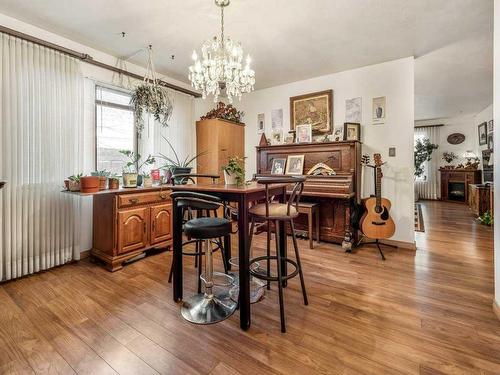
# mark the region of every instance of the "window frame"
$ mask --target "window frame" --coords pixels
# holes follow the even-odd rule
[[[120,104],[106,101],[98,99],[97,93],[99,89],[104,89],[110,91],[114,91],[118,93],[123,94],[131,95],[131,91],[115,87],[111,87],[105,84],[101,83],[96,83],[94,86],[94,150],[94,167],[96,172],[97,170],[98,160],[97,156],[98,142],[98,115],[97,106],[99,105],[117,109],[126,110],[131,111],[135,118],[135,113],[133,106]],[[135,123],[134,119],[133,129],[134,128],[133,148],[132,152],[137,153],[138,151],[139,134],[136,130]]]

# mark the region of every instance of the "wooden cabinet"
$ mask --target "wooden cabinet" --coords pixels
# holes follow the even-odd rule
[[[212,119],[208,120],[201,120],[196,122],[197,153],[205,153],[197,159],[197,173],[206,174],[217,174],[221,175],[221,167],[227,163],[229,157],[238,156],[243,158],[245,151],[244,124],[220,119]],[[210,180],[205,181],[210,183]]]
[[[489,185],[483,184],[470,184],[469,187],[468,201],[470,209],[475,216],[479,216],[486,212],[486,211],[490,210],[490,189]]]
[[[172,245],[172,207],[169,190],[157,188],[137,188],[133,189],[108,190],[93,194],[93,247],[90,255],[103,261],[109,270],[114,271],[121,269],[124,262],[152,248],[165,248]]]
[[[482,178],[480,170],[460,169],[440,169],[441,185],[441,200],[468,204],[469,200],[469,184],[480,184]]]

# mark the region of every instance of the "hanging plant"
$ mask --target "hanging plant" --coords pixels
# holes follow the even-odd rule
[[[422,139],[417,139],[414,146],[414,168],[415,166],[414,175],[416,177],[421,177],[424,173],[424,163],[431,160],[431,156],[434,150],[438,148],[438,145],[432,144],[428,138]]]
[[[159,85],[157,80],[153,62],[152,47],[149,45],[148,56],[148,61],[143,83],[133,90],[130,102],[134,109],[134,115],[137,132],[140,136],[144,128],[144,119],[143,115],[146,113],[152,114],[155,120],[159,122],[162,126],[167,127],[168,123],[173,111],[173,105],[167,90]]]

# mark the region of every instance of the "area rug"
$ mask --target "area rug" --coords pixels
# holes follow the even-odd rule
[[[425,229],[424,224],[422,211],[421,204],[417,203],[415,203],[415,231],[421,232],[425,232]]]

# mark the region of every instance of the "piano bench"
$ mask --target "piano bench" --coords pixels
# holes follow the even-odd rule
[[[299,214],[306,214],[308,218],[308,231],[309,245],[310,249],[313,249],[313,216],[315,220],[315,227],[316,225],[315,232],[316,240],[319,244],[320,238],[320,222],[319,203],[299,202],[298,209]]]

